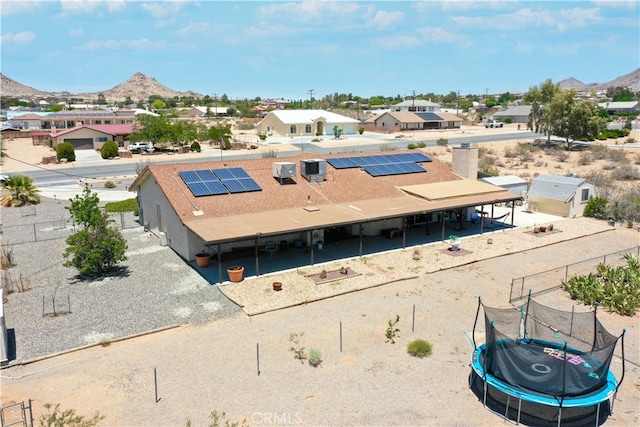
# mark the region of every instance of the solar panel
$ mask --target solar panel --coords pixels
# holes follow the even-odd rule
[[[239,193],[255,191],[262,191],[261,187],[257,184],[243,168],[239,167],[233,168],[221,168],[212,170],[213,174],[219,178],[223,185],[227,188],[230,193]]]
[[[179,175],[191,191],[195,197],[214,195],[228,194],[227,190],[217,177],[209,170],[196,170],[192,171],[180,171]]]
[[[399,163],[374,165],[364,166],[362,168],[373,177],[381,176],[396,175],[426,172],[426,169],[416,163],[412,162],[405,162],[403,163]]]

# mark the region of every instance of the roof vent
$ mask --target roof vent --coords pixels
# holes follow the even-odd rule
[[[287,183],[296,183],[292,180],[296,175],[296,164],[293,162],[275,162],[272,166],[272,172],[273,177],[279,180],[281,186]]]
[[[308,159],[304,160],[300,160],[301,175],[310,182],[323,182],[326,180],[327,168],[327,164],[326,160],[322,159]]]

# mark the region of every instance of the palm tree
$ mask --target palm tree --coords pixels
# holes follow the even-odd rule
[[[40,197],[37,189],[33,184],[32,178],[28,176],[17,174],[9,177],[2,186],[8,193],[2,196],[2,207],[18,207],[32,205],[40,203]]]

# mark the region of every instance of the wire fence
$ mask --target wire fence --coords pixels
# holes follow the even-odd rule
[[[3,226],[1,230],[2,238],[2,245],[14,245],[67,238],[77,230],[71,218],[64,218],[62,219],[45,221],[26,224],[7,226]],[[121,229],[137,228],[141,226],[136,215],[135,217],[132,212],[117,212],[108,214],[113,221],[114,225]]]
[[[622,257],[626,254],[633,254],[637,257],[640,257],[640,246],[636,246],[631,248],[597,257],[566,265],[534,274],[512,279],[509,303],[519,302],[527,298],[530,291],[533,296],[559,289],[562,287],[562,282],[573,276],[580,275],[584,275],[595,272],[598,265],[601,264],[622,266],[627,264]]]

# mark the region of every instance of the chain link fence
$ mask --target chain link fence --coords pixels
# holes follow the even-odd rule
[[[612,253],[599,257],[581,261],[530,275],[512,279],[509,303],[516,303],[528,298],[529,292],[533,296],[559,289],[562,287],[562,283],[570,277],[578,275],[584,275],[595,272],[598,265],[601,264],[622,266],[627,264],[622,257],[626,254],[632,254],[640,258],[640,246],[636,246],[628,249]]]
[[[65,218],[61,219],[45,221],[26,224],[3,226],[1,230],[2,240],[2,245],[14,245],[59,239],[64,239],[75,232],[77,228],[75,227],[71,218]],[[134,216],[132,212],[117,212],[115,213],[109,213],[109,217],[113,220],[113,224],[120,229],[126,229],[140,227],[141,225],[138,221],[138,217]]]

